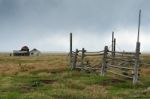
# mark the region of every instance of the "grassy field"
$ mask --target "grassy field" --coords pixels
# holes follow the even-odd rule
[[[142,66],[141,69],[140,83],[136,86],[133,86],[131,80],[124,79],[114,75],[110,75],[110,74],[104,77],[102,77],[97,73],[88,73],[84,71],[79,71],[75,70],[71,71],[68,67],[68,56],[64,54],[46,54],[36,57],[16,57],[10,56],[6,54],[0,54],[0,99],[150,99],[150,66]],[[150,62],[150,56],[148,55],[146,56],[142,56],[142,60],[148,62]],[[98,62],[97,58],[92,61]]]

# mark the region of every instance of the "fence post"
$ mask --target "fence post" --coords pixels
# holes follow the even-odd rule
[[[139,61],[140,47],[140,42],[137,42],[136,45],[136,50],[135,57],[135,61],[133,73],[133,85],[137,84],[138,82],[139,74],[138,76],[139,72],[138,74],[139,66]]]
[[[141,15],[141,10],[139,10],[139,14],[138,27],[138,33],[136,47],[135,60],[134,70],[133,73],[134,71],[133,78],[133,83],[134,85],[138,83],[138,80],[139,76],[138,78],[139,74],[138,76],[139,65],[139,61],[140,47],[139,37],[140,35],[140,29]]]
[[[78,52],[79,52],[77,48],[74,56],[73,59],[73,64],[72,69],[75,69],[76,68],[77,58]]]
[[[72,33],[70,33],[70,54],[69,52],[70,58],[70,64],[69,62],[71,68],[72,66]]]
[[[114,64],[114,60],[115,56],[116,52],[115,54],[116,48],[116,38],[114,38],[112,44],[113,44],[112,53],[112,64]]]
[[[83,47],[82,50],[81,62],[82,70],[84,67],[84,61],[83,63],[85,55],[84,52],[85,54],[85,49]]]
[[[104,49],[104,54],[102,63],[101,74],[103,77],[105,75],[107,66],[107,59],[106,61],[108,52],[108,46],[105,46]]]
[[[113,52],[114,50],[113,54],[113,58],[114,58],[116,53],[115,54],[116,48],[116,38],[114,38],[114,45]]]
[[[112,52],[111,53],[113,58],[114,46],[114,32],[112,32]]]

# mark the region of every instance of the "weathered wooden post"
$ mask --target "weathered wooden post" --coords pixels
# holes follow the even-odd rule
[[[104,49],[104,53],[102,65],[101,70],[101,76],[104,76],[106,72],[107,66],[107,58],[108,50],[108,46],[105,46]]]
[[[112,32],[112,52],[111,53],[113,58],[114,46],[114,32]]]
[[[140,42],[137,42],[136,45],[136,50],[135,57],[135,61],[133,73],[134,73],[133,76],[133,83],[134,85],[137,84],[139,76],[138,78],[139,63],[139,59],[140,49]]]
[[[77,60],[78,52],[79,52],[78,49],[76,49],[75,54],[73,58],[73,64],[72,69],[75,69],[76,67]]]
[[[72,66],[72,33],[70,33],[70,64],[69,62],[71,68]]]
[[[84,67],[84,61],[85,53],[85,49],[83,47],[82,50],[81,62],[82,70]]]
[[[113,59],[115,57],[116,45],[116,38],[114,38],[114,43],[113,54]]]
[[[139,11],[139,15],[138,28],[138,33],[136,47],[135,59],[135,63],[133,73],[134,73],[133,76],[133,83],[134,85],[138,83],[138,79],[139,77],[138,73],[139,67],[139,63],[140,49],[140,45],[139,38],[140,32],[140,28],[141,14],[141,10]]]
[[[116,39],[114,37],[114,32],[112,32],[112,53],[111,51],[112,57],[112,63],[110,64],[114,64],[115,53],[116,47]]]

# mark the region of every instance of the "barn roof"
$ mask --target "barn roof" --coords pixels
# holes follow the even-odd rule
[[[29,47],[27,46],[23,46],[21,49],[21,51],[29,51]]]
[[[30,51],[31,52],[41,52],[35,48]]]

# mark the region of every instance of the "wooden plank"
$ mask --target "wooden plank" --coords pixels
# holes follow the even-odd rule
[[[104,51],[100,51],[90,52],[89,51],[84,53],[92,53],[90,54],[95,53],[104,53]]]
[[[86,54],[85,52],[85,56],[96,56],[105,55],[103,54]]]
[[[107,71],[116,75],[122,76],[123,77],[132,79],[132,77],[130,76],[124,75],[110,70],[107,70]]]
[[[89,69],[94,70],[99,70],[99,68],[97,68],[85,67],[84,68],[80,66],[79,66],[75,68],[79,69],[83,70],[81,69],[88,70],[88,69],[91,70]]]
[[[113,52],[123,54],[135,54],[135,52],[124,52],[114,51],[110,51],[108,52]]]
[[[150,66],[150,63],[140,63],[141,65]]]
[[[107,64],[107,68],[112,67],[122,69],[133,70],[135,68],[123,67],[115,65]]]
[[[131,58],[123,57],[117,57],[113,58],[111,57],[107,57],[108,59],[121,60],[128,59],[129,60]]]

